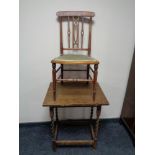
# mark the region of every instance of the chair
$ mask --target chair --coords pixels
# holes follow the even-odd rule
[[[94,12],[82,11],[60,11],[56,13],[56,14],[60,23],[60,56],[59,56],[55,58],[51,61],[53,70],[52,69],[53,83],[53,97],[55,101],[56,99],[56,82],[62,82],[60,83],[73,81],[74,82],[85,82],[90,83],[88,82],[93,82],[93,88],[92,92],[93,100],[95,100],[96,90],[97,75],[98,71],[98,67],[99,61],[94,58],[91,57],[91,51],[92,23],[92,19],[95,15],[95,13]],[[69,71],[64,69],[64,65],[85,65],[87,66],[85,71],[86,71],[87,78],[83,79],[79,78],[64,78],[64,71]],[[85,25],[88,30],[87,32],[87,37],[86,35],[84,31],[85,29]],[[57,74],[59,70],[61,71],[59,76],[57,76]],[[69,70],[72,71],[84,71],[82,70]],[[56,69],[57,64],[61,65]],[[93,73],[93,77],[91,76],[90,71]],[[69,51],[69,55],[68,52],[66,55],[65,51]],[[87,43],[83,42],[86,41],[86,36],[87,38]],[[94,69],[90,66],[93,65]],[[64,45],[67,44],[67,47]],[[66,27],[66,31],[64,31],[65,29]],[[83,53],[86,52],[86,54]]]

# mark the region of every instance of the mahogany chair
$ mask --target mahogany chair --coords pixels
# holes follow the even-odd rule
[[[98,71],[98,67],[99,61],[94,58],[91,57],[91,47],[92,27],[92,19],[95,15],[95,13],[94,12],[82,11],[60,11],[55,14],[59,17],[58,18],[60,23],[60,56],[59,56],[51,61],[53,70],[52,72],[53,80],[53,97],[55,101],[56,99],[56,83],[59,82],[63,83],[64,82],[71,82],[69,81],[78,82],[84,81],[87,82],[93,82],[93,88],[92,92],[93,100],[95,100],[96,90],[97,75]],[[83,79],[79,78],[64,78],[64,71],[69,71],[64,69],[64,65],[67,65],[85,65],[87,66],[86,73],[87,78]],[[57,76],[57,74],[60,69],[61,71],[59,76]],[[57,64],[61,65],[56,69],[56,64]],[[84,71],[83,70],[76,70],[69,70],[72,71]],[[84,31],[87,27],[87,30],[86,35]],[[66,54],[65,51],[69,51],[69,54]],[[90,66],[94,64],[94,69]],[[90,71],[92,72],[93,76],[94,77],[91,76]],[[66,48],[65,44],[66,42],[67,46]],[[65,29],[65,25],[66,27],[66,32]],[[83,53],[86,52],[86,54]],[[66,39],[64,38],[67,37]],[[86,43],[84,42],[87,41]]]

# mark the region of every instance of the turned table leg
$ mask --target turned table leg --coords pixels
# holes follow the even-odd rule
[[[95,64],[94,67],[94,73],[93,86],[93,99],[95,102],[96,92],[96,84],[97,80],[98,68],[98,64]]]
[[[95,140],[93,146],[95,148],[96,148],[97,140],[99,127],[99,118],[101,111],[101,106],[97,106],[96,113],[96,118],[97,116],[96,120],[95,131]]]
[[[53,68],[52,72],[53,80],[53,99],[56,100],[56,64],[54,63],[52,63],[52,68]]]
[[[93,113],[93,107],[91,107],[90,120],[91,121],[92,121]]]
[[[52,141],[52,145],[54,152],[56,149],[55,137],[55,133],[54,122],[54,108],[52,107],[50,107],[50,111],[51,123],[51,129]]]

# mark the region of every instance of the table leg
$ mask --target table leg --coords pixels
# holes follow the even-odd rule
[[[95,140],[93,146],[95,148],[96,148],[97,140],[99,127],[99,118],[101,111],[101,106],[97,106],[96,113],[96,118],[97,116],[96,120],[95,131]]]
[[[98,64],[95,64],[94,67],[94,73],[93,86],[93,99],[95,102],[96,92],[96,85],[98,72]]]
[[[52,107],[50,107],[50,111],[51,123],[51,129],[52,141],[52,145],[54,152],[56,149],[55,137],[55,133],[54,122],[54,108]]]
[[[90,119],[92,122],[93,112],[93,107],[91,107]]]
[[[52,68],[53,68],[52,72],[53,80],[53,99],[56,100],[56,64],[54,63],[52,63]]]
[[[58,108],[55,108],[56,118],[57,123],[59,121],[58,114]]]

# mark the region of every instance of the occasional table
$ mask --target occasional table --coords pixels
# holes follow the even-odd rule
[[[60,84],[62,83],[57,83],[57,94],[55,102],[53,99],[53,95],[52,84],[54,83],[50,83],[48,90],[44,99],[43,106],[45,107],[49,107],[50,114],[51,120],[51,126],[52,140],[53,150],[55,151],[57,146],[64,145],[90,145],[94,147],[92,148],[96,148],[97,139],[99,127],[99,118],[101,111],[101,106],[108,105],[109,105],[108,101],[98,83],[96,85],[96,97],[95,101],[93,101],[92,94],[92,90],[93,84],[91,83],[87,84],[85,83],[81,83],[77,82],[79,83],[66,83]],[[65,108],[68,107],[90,107],[91,110],[90,115],[89,123],[91,132],[91,140],[61,140],[57,138],[58,132],[58,128],[60,121],[58,117],[58,108]],[[94,126],[92,122],[93,110],[94,107],[96,107],[96,117],[95,124]],[[54,122],[54,114],[56,119]]]

